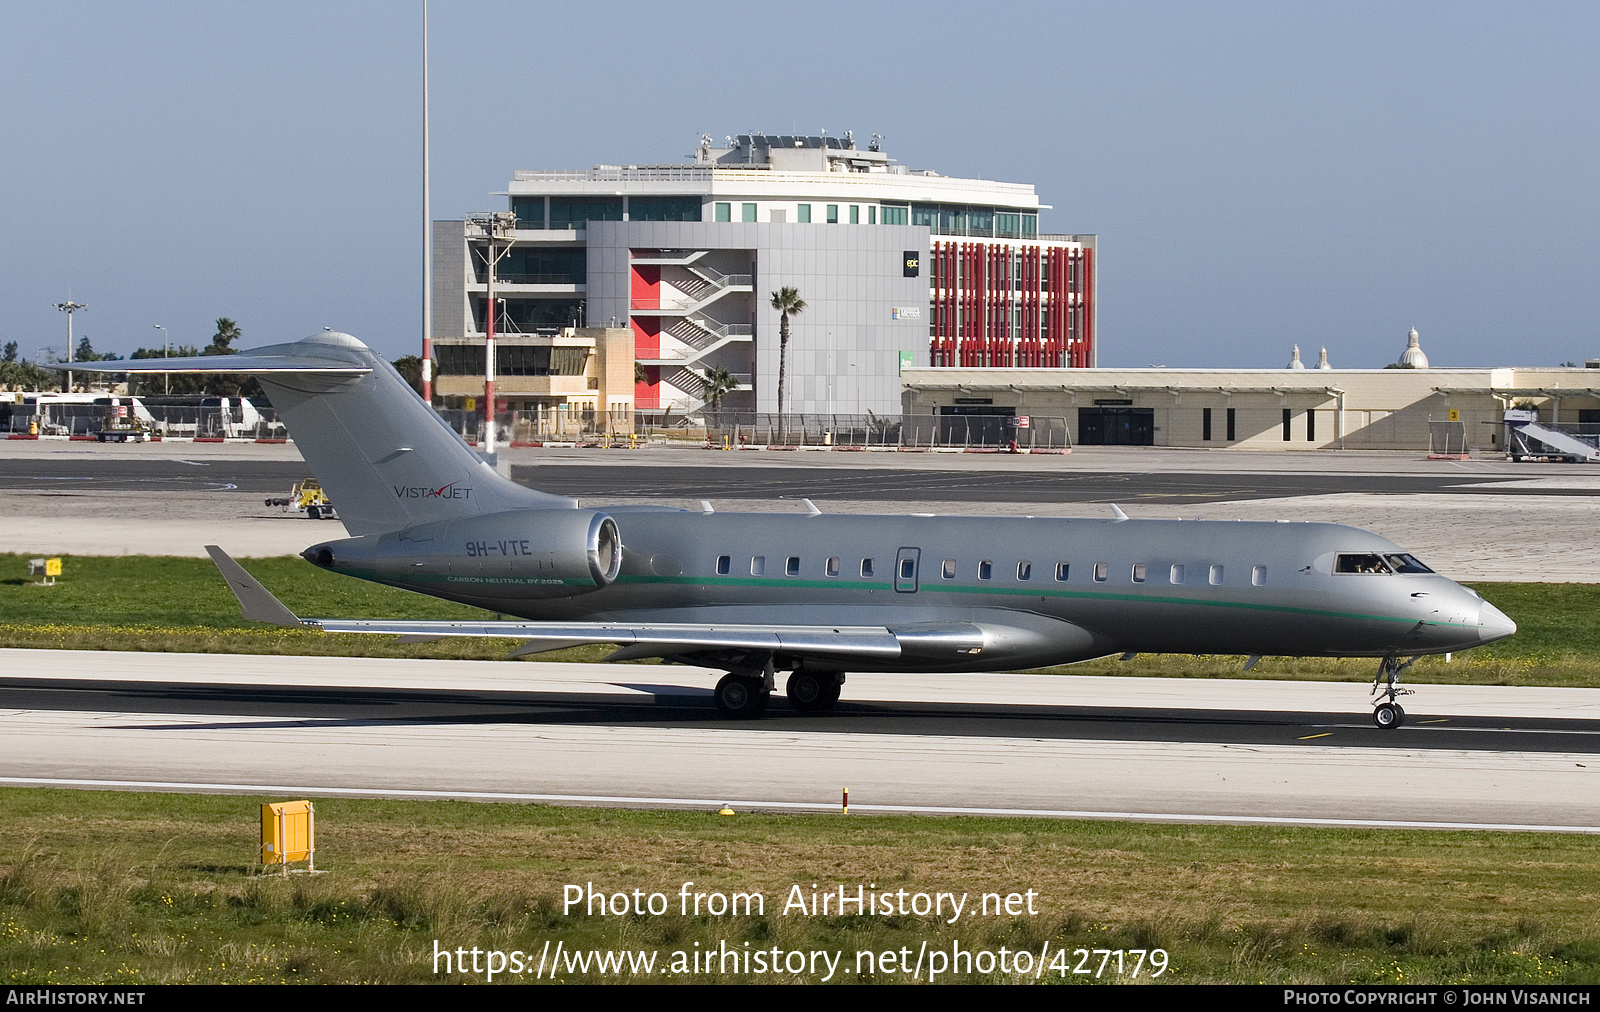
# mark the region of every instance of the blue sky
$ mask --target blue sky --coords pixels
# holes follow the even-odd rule
[[[1335,366],[1376,367],[1396,358],[1413,324],[1436,365],[1540,365],[1600,355],[1599,7],[1577,4],[1060,3],[542,4],[437,0],[431,4],[434,217],[504,207],[497,197],[516,168],[582,168],[598,162],[683,161],[702,131],[881,132],[889,155],[917,168],[1035,184],[1046,203],[1044,230],[1101,234],[1101,364],[1281,367],[1297,342],[1311,361],[1324,344]],[[420,3],[210,4],[10,3],[0,15],[0,335],[28,356],[65,340],[62,299],[88,303],[76,326],[104,351],[159,344],[161,323],[176,341],[204,345],[220,315],[240,322],[247,346],[297,338],[328,325],[355,334],[392,357],[416,351],[421,335]]]

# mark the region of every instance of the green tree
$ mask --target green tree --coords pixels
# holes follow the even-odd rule
[[[422,359],[414,354],[395,359],[392,364],[401,377],[421,395]]]
[[[203,378],[203,390],[206,394],[231,397],[259,397],[264,395],[256,379],[238,374],[214,374]],[[230,318],[217,318],[216,331],[207,347],[199,353],[203,356],[228,355],[239,354],[232,344],[243,335],[239,326]]]
[[[75,361],[90,362],[99,360],[101,356],[94,351],[89,337],[85,336],[80,339],[75,355]]]
[[[780,431],[785,434],[779,438],[786,438],[786,369],[787,347],[790,335],[790,317],[804,311],[807,305],[800,297],[798,290],[793,287],[785,286],[771,293],[771,307],[780,312],[780,353],[778,379],[778,410],[780,422]]]
[[[219,318],[215,321],[217,330],[213,336],[210,343],[200,354],[205,355],[219,355],[236,354],[237,350],[232,347],[233,342],[241,337],[241,331],[237,324],[229,318]]]
[[[706,400],[713,412],[719,411],[722,398],[737,387],[738,383],[735,377],[724,367],[719,365],[707,369],[704,374]]]
[[[3,353],[0,353],[0,361],[7,363],[16,363],[18,356],[18,345],[16,341],[8,341],[4,346]]]
[[[25,360],[8,359],[0,362],[0,388],[20,391],[56,390],[60,382],[60,375]]]
[[[208,378],[197,374],[176,373],[168,375],[132,374],[128,376],[130,394],[137,396],[155,396],[169,393],[173,395],[195,395],[205,392],[205,383]],[[129,359],[160,359],[168,357],[192,357],[199,354],[199,350],[191,345],[176,345],[168,349],[163,347],[151,348],[138,348],[130,355]]]

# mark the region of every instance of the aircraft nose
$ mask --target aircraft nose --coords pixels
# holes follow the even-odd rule
[[[1516,623],[1494,606],[1486,601],[1481,604],[1479,619],[1479,638],[1482,644],[1502,639],[1515,633],[1517,629]]]

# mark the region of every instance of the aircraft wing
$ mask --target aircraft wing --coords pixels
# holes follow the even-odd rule
[[[902,655],[903,639],[884,626],[760,625],[736,624],[571,622],[358,620],[301,618],[297,616],[216,545],[205,548],[242,605],[244,618],[292,627],[313,628],[328,632],[396,635],[408,643],[448,637],[507,637],[526,641],[512,656],[589,644],[610,643],[624,648],[609,659],[661,656],[711,650],[778,651],[864,660],[892,660]],[[958,652],[981,650],[986,640],[983,631],[976,626],[954,625],[937,631],[939,646]],[[933,630],[918,630],[916,643],[927,643]]]

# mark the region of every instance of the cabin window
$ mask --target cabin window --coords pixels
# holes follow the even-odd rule
[[[1017,577],[1018,581],[1027,581],[1031,580],[1031,561],[1020,561],[1017,565]]]
[[[1069,564],[1065,562],[1057,562],[1055,569],[1055,578],[1057,582],[1067,582],[1069,575]]]
[[[1342,554],[1337,557],[1335,573],[1380,573],[1387,574],[1389,570],[1382,557],[1375,554]]]
[[[1180,585],[1184,583],[1185,575],[1185,568],[1183,564],[1174,564],[1171,566],[1169,579],[1171,584]]]
[[[731,564],[731,557],[727,555],[721,555],[716,558],[715,571],[717,575],[724,576],[730,574]]]
[[[1101,561],[1094,564],[1093,574],[1094,582],[1104,582],[1108,579],[1109,571],[1109,564]]]
[[[1147,564],[1139,563],[1141,564],[1134,564],[1132,568],[1132,582],[1137,583],[1142,583],[1146,582],[1147,572]]]
[[[869,558],[863,558],[861,562],[860,571],[861,576],[865,578],[871,578],[874,574],[873,559]]]
[[[1255,586],[1261,586],[1265,585],[1267,576],[1267,567],[1264,565],[1255,565],[1252,570],[1252,584]]]
[[[944,559],[941,565],[941,575],[943,579],[950,580],[954,579],[956,575],[957,565],[956,560],[952,559]]]
[[[1209,571],[1209,581],[1211,585],[1220,585],[1223,583],[1224,569],[1223,565],[1211,565]]]
[[[982,560],[978,566],[978,578],[981,580],[990,580],[992,577],[992,560]]]
[[[829,557],[826,561],[825,573],[829,577],[839,577],[841,570],[841,562],[839,557]]]
[[[915,574],[916,560],[911,557],[905,557],[900,560],[900,580],[911,580],[915,578]]]
[[[1408,554],[1391,554],[1384,557],[1396,573],[1403,574],[1425,574],[1435,572],[1414,557]]]
[[[787,576],[792,577],[798,576],[800,571],[800,558],[791,556],[786,559],[785,571]]]
[[[750,571],[752,576],[760,576],[764,575],[765,565],[765,556],[756,556],[752,557]]]

